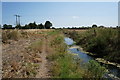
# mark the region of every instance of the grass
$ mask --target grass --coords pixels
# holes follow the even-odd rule
[[[99,78],[103,77],[106,72],[106,68],[105,67],[100,65],[99,63],[94,60],[90,60],[87,66],[88,68],[88,73],[91,73],[91,76],[89,77],[94,78]]]
[[[114,28],[91,28],[93,29],[89,29],[88,31],[82,33],[76,32],[72,33],[74,32],[70,32],[69,36],[70,34],[70,38],[71,36],[74,40],[75,42],[76,40],[76,44],[81,46],[85,49],[84,50],[95,54],[97,56],[95,57],[100,57],[105,59],[111,61],[119,63],[120,61],[120,48],[119,50],[120,46],[120,28],[112,29]]]
[[[103,74],[104,76],[103,67],[101,67],[98,63],[94,62],[95,63],[89,63],[89,65],[86,64],[84,67],[86,68],[81,67],[80,64],[81,60],[78,59],[80,58],[74,59],[74,56],[73,55],[68,53],[67,49],[67,45],[64,42],[64,36],[63,34],[59,34],[59,31],[58,33],[56,32],[49,32],[52,34],[48,34],[49,36],[49,42],[50,40],[49,44],[50,42],[49,46],[52,50],[52,52],[47,56],[48,62],[49,60],[51,64],[50,69],[51,73],[53,78],[93,78],[93,76],[98,77],[100,77],[101,78]],[[99,72],[96,71],[98,70],[102,70],[101,71],[100,75]],[[93,68],[90,70],[88,69]],[[93,66],[90,65],[95,65]],[[50,37],[51,35],[51,39]]]
[[[93,76],[97,77],[101,77],[104,73],[104,68],[100,66],[100,65],[95,62],[91,62],[89,63],[91,64],[84,66],[88,68],[85,68],[81,67],[80,64],[80,60],[78,59],[75,60],[73,55],[69,54],[69,52],[67,50],[68,46],[64,43],[64,36],[60,30],[52,30],[47,32],[47,31],[43,33],[35,32],[37,33],[32,32],[37,36],[39,36],[35,34],[42,34],[46,35],[41,37],[46,38],[47,38],[48,53],[49,53],[47,57],[46,57],[48,60],[50,64],[49,67],[50,70],[53,78],[93,78]],[[23,73],[24,77],[32,77],[36,75],[37,74],[38,66],[39,68],[38,62],[34,61],[34,57],[36,60],[36,56],[38,58],[37,54],[38,52],[41,53],[42,51],[43,39],[37,41],[32,43],[28,48],[32,53],[33,54],[29,53],[24,56],[27,60],[26,61],[22,63],[23,68],[24,66]],[[14,30],[16,31],[12,31],[8,30],[10,31],[4,31],[3,37],[4,37],[3,41],[13,40],[17,40],[22,37],[24,36],[22,35],[27,35],[29,34],[25,32],[21,32]],[[91,37],[92,33],[90,30],[91,34],[85,35],[88,33],[83,33],[81,34],[85,34],[78,40],[77,41],[78,44],[79,40],[83,40],[87,41],[86,37],[87,38],[90,39],[86,36],[90,35]],[[80,33],[73,32],[72,35],[76,37],[74,39],[78,38],[79,34]]]
[[[81,78],[80,74],[81,76],[81,74],[77,69],[75,65],[77,64],[75,62],[74,64],[73,57],[73,56],[69,54],[67,54],[67,46],[64,42],[64,36],[62,33],[61,35],[59,31],[55,32],[56,31],[52,32],[51,32],[47,34],[51,36],[49,47],[50,46],[53,50],[53,52],[47,56],[47,59],[52,62],[52,64],[50,68],[51,72],[51,74],[52,74],[54,78],[77,78],[77,77]]]
[[[2,42],[4,43],[8,43],[9,41],[10,40],[17,41],[21,38],[28,38],[29,37],[27,32],[18,30],[2,30]]]
[[[2,32],[2,42],[4,42],[4,43],[8,41],[9,40],[18,40],[20,37],[20,33],[16,30],[6,30]]]
[[[34,42],[29,46],[29,50],[30,49],[36,52],[40,52],[41,54],[42,50],[42,40],[40,40],[38,41]]]

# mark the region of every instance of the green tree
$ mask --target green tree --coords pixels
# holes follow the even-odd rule
[[[46,29],[50,29],[50,28],[52,25],[53,24],[49,21],[46,21],[45,23],[45,27]]]
[[[37,27],[37,25],[35,21],[34,23],[29,23],[29,25],[28,23],[29,29],[36,29]]]
[[[94,24],[93,23],[92,28],[96,28],[97,26],[98,25]]]
[[[21,25],[17,25],[15,28],[21,29],[22,28]]]
[[[101,25],[100,27],[99,25],[99,28],[103,28],[105,27]]]
[[[12,29],[12,25],[10,25],[4,24],[3,27],[3,29]]]
[[[42,23],[38,25],[38,29],[44,29],[44,25]]]

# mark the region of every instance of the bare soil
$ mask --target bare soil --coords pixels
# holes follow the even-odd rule
[[[48,63],[46,57],[47,56],[46,45],[47,45],[46,40],[44,37],[44,35],[40,34],[32,34],[27,38],[22,38],[17,41],[12,41],[14,40],[8,41],[10,42],[6,44],[2,43],[2,64],[3,62],[2,77],[5,78],[32,78],[30,77],[35,78],[45,78],[50,77],[48,72],[49,72],[48,66],[47,63]],[[36,52],[32,50],[29,49],[29,47],[32,43],[42,39],[43,40],[42,51],[43,52]],[[36,64],[38,64],[37,68],[36,65]]]
[[[36,78],[49,78],[50,76],[48,73],[49,71],[47,63],[48,63],[46,58],[47,54],[47,47],[46,38],[44,38],[43,43],[43,47],[42,52],[40,56],[42,60],[40,67],[38,71],[39,71],[37,75],[36,74]]]

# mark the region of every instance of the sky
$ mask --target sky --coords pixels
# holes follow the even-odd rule
[[[118,3],[116,2],[2,2],[2,23],[5,24],[10,24],[14,26],[15,26],[15,14],[19,14],[21,17],[21,25],[24,25],[34,21],[38,24],[43,23],[44,25],[45,21],[49,21],[52,22],[54,28],[55,27],[69,27],[91,26],[94,24],[97,24],[98,26],[102,25],[108,27],[113,26],[117,26],[118,24]]]
[[[118,26],[120,26],[120,2],[119,0],[118,7]]]

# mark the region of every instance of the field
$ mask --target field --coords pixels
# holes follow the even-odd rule
[[[96,62],[91,60],[89,63],[84,65],[84,67],[80,66],[81,60],[79,59],[74,59],[74,56],[71,54],[69,54],[68,50],[67,50],[69,46],[66,44],[65,45],[64,38],[67,34],[69,36],[67,37],[72,37],[76,42],[77,44],[78,39],[83,39],[78,35],[84,35],[82,34],[87,33],[88,30],[62,30],[56,29],[58,30],[50,29],[44,29],[22,30],[18,29],[20,30],[14,29],[16,30],[2,30],[2,52],[3,66],[3,70],[2,68],[3,73],[2,77],[5,78],[102,78],[103,76],[106,72],[107,71],[105,67]],[[84,49],[84,44],[83,47]]]

